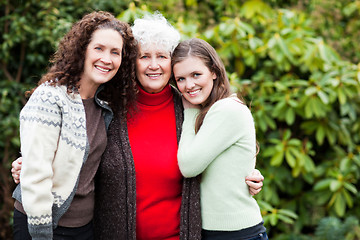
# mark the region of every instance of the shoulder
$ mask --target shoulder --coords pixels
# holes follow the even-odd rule
[[[214,117],[223,119],[229,122],[237,122],[242,123],[251,121],[252,123],[253,119],[250,109],[246,106],[247,105],[237,98],[232,97],[228,97],[217,101],[209,110],[208,114],[206,114]]]
[[[68,105],[82,105],[82,101],[80,95],[81,94],[73,93],[68,93],[67,91],[67,87],[64,85],[59,86],[55,85],[50,85],[45,83],[40,85],[39,85],[32,94],[27,104],[38,104],[53,105],[55,108],[55,105],[61,106]]]
[[[246,104],[244,103],[239,99],[235,97],[229,97],[216,101],[210,109],[210,111],[213,110],[222,111],[220,112],[229,113],[233,113],[240,112],[244,113],[245,112],[250,113],[250,111]]]
[[[54,96],[62,96],[65,94],[67,94],[66,86],[63,86],[51,85],[47,83],[43,83],[37,87],[31,96],[32,97],[34,96],[41,97],[39,96],[44,97],[50,98]]]

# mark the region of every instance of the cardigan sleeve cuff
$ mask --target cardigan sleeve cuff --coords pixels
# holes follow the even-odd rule
[[[52,220],[49,224],[45,224],[33,225],[28,222],[28,226],[29,232],[32,238],[32,240],[46,240],[53,239],[53,233],[52,224]],[[39,221],[41,220],[37,220],[35,221]]]

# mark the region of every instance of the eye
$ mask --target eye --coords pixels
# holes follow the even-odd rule
[[[192,75],[196,78],[202,75],[199,73],[195,73]]]
[[[175,79],[177,80],[175,81],[180,82],[185,80],[185,78],[181,77],[180,77]]]
[[[119,55],[120,55],[120,52],[116,51],[113,51],[112,54]]]
[[[145,55],[143,55],[139,57],[141,58],[139,59],[145,59],[149,57]]]

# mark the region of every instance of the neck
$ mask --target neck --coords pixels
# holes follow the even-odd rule
[[[80,85],[79,92],[80,95],[82,99],[86,99],[93,98],[95,95],[96,91],[98,87],[99,86],[91,86],[84,84],[86,85]]]

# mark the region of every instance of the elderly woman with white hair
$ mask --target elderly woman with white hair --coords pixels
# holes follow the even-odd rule
[[[97,203],[95,213],[96,234],[101,239],[180,239],[197,239],[201,239],[201,224],[199,198],[199,184],[197,179],[183,179],[177,164],[177,148],[183,120],[183,110],[180,93],[169,85],[171,74],[171,53],[177,45],[180,39],[180,34],[160,15],[153,15],[144,18],[135,20],[132,30],[135,38],[139,45],[139,55],[136,61],[136,73],[138,88],[137,104],[135,108],[130,110],[126,122],[122,122],[120,118],[115,117],[109,128],[108,135],[108,144],[99,168],[96,189]]]
[[[102,159],[97,175],[96,184],[95,233],[98,239],[115,239],[134,240],[139,239],[173,240],[183,239],[192,240],[201,239],[201,223],[199,193],[199,178],[185,178],[181,175],[177,162],[177,151],[183,119],[183,109],[181,97],[178,91],[169,84],[171,76],[171,54],[180,41],[180,34],[160,14],[156,14],[135,20],[132,30],[139,47],[139,53],[136,63],[136,74],[138,86],[137,106],[129,111],[126,122],[122,121],[121,117],[115,117],[109,128],[108,135],[108,144]],[[262,186],[262,176],[251,176],[248,180],[259,181]],[[250,187],[250,191],[257,193],[258,191],[251,181],[247,181]]]

